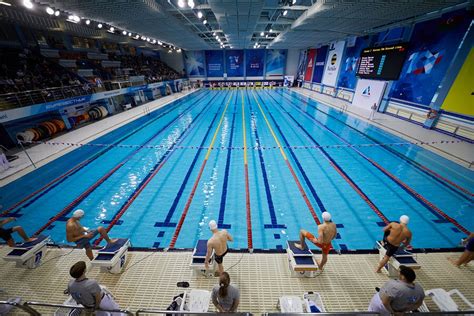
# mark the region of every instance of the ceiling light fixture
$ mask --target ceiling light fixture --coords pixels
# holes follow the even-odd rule
[[[297,0],[292,0],[292,3],[293,5],[296,4]]]
[[[128,36],[132,36],[132,33],[130,32],[129,31]]]
[[[97,26],[100,30],[103,26],[100,22]]]
[[[264,36],[264,32],[262,32],[261,31],[260,36]]]
[[[177,3],[180,8],[184,8],[185,7],[185,3],[184,0],[178,0],[178,2]]]
[[[216,36],[216,32],[213,32],[212,35],[215,36]]]
[[[57,18],[60,14],[60,11],[58,10],[56,10],[54,14]]]
[[[156,42],[158,41],[154,40],[153,39],[152,44],[156,44]]]
[[[177,52],[180,53],[181,53],[181,49],[177,49]]]
[[[54,14],[54,10],[52,8],[48,7],[46,9],[47,14],[52,15]]]
[[[284,10],[283,12],[283,16],[286,16],[288,12],[288,10]]]
[[[205,19],[203,22],[204,25],[206,25],[208,21]]]
[[[114,27],[110,27],[109,30],[110,32],[114,32],[115,28]]]
[[[195,4],[193,0],[188,0],[188,5],[192,10],[194,8]]]
[[[87,25],[89,25],[91,21],[90,20],[86,20],[85,23]]]
[[[23,3],[23,4],[26,8],[31,9],[33,8],[33,3],[29,0],[24,0]]]
[[[274,31],[270,28],[269,32],[272,33]]]
[[[3,5],[7,6],[11,6],[11,3],[6,2],[4,1],[0,1],[0,4]]]
[[[200,20],[203,16],[203,14],[200,10],[197,14],[197,16]]]

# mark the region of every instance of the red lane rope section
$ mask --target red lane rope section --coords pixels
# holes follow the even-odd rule
[[[432,170],[426,167],[420,163],[419,166],[419,167],[427,172],[431,173],[433,176],[437,177],[442,180],[448,183],[452,186],[456,188],[466,194],[470,196],[474,196],[474,193],[472,193],[468,190],[462,187],[448,179],[439,174]]]
[[[46,184],[42,187],[33,192],[1,213],[1,217],[7,214],[20,205],[31,198],[32,197],[50,186],[56,182],[67,176],[74,171],[90,161],[90,159],[89,159],[85,161],[84,161],[68,171],[62,175],[52,180]]]
[[[38,235],[51,225],[54,222],[61,217],[68,213],[76,206],[77,202],[81,200],[94,190],[101,184],[110,177],[111,173],[112,174],[124,164],[126,162],[122,162],[116,166],[103,176],[94,184],[85,191],[79,196],[66,206],[63,210],[58,213],[53,217],[37,231],[33,235]]]
[[[425,198],[410,187],[395,176],[389,172],[377,163],[368,157],[364,157],[375,166],[380,169],[380,170],[394,181],[396,182],[406,190],[408,191],[414,196],[435,211],[444,218],[450,222],[454,225],[460,230],[468,236],[471,232],[465,228],[454,219],[449,216],[436,206],[427,200]]]

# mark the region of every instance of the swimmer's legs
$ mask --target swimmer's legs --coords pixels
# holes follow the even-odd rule
[[[375,271],[376,273],[380,273],[382,268],[387,264],[390,258],[386,254],[381,261],[380,261],[376,270]]]
[[[30,242],[35,240],[38,238],[31,238],[25,233],[24,229],[20,226],[16,226],[12,228],[13,233],[14,232],[17,232],[23,239],[26,242]]]
[[[307,246],[305,242],[305,236],[307,233],[307,231],[303,229],[300,229],[300,235],[299,233],[300,242],[299,244],[297,243],[294,244],[297,249],[303,250],[307,248]]]
[[[100,234],[106,241],[109,244],[115,243],[118,240],[116,239],[110,239],[106,230],[101,226],[100,225],[97,229],[97,230]]]

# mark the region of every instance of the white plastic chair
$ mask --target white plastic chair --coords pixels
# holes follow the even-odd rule
[[[184,304],[182,304],[180,309],[182,310],[196,312],[207,312],[209,308],[211,296],[211,292],[206,290],[192,289],[191,291],[185,292],[185,296],[183,298]]]
[[[433,301],[438,307],[442,311],[460,311],[459,307],[452,297],[456,293],[464,302],[468,306],[468,310],[474,310],[474,306],[458,289],[454,289],[449,291],[448,292],[441,288],[438,288],[425,291],[425,295],[431,297]]]
[[[282,313],[303,313],[303,302],[301,298],[297,296],[283,296],[279,298],[278,305],[279,308]]]

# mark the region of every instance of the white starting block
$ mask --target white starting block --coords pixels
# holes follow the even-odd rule
[[[300,277],[298,278],[307,277],[315,277],[318,270],[319,269],[312,252],[309,249],[301,250],[294,245],[295,243],[299,243],[299,241],[287,241],[287,252],[290,272],[292,277]]]
[[[105,272],[107,271],[111,273],[116,274],[121,273],[126,262],[126,257],[128,252],[128,248],[132,245],[131,244],[129,239],[118,239],[115,243],[109,244],[105,247],[99,250],[97,255],[91,262],[92,266],[97,266],[101,268],[101,271]]]
[[[315,292],[307,292],[303,294],[303,299],[297,296],[284,296],[280,297],[277,304],[277,308],[283,313],[325,313],[326,311],[324,304],[321,297],[319,293]]]
[[[193,272],[193,275],[198,276],[207,276],[206,274],[208,273],[213,275],[216,268],[216,263],[214,259],[214,251],[211,255],[209,264],[209,268],[210,269],[206,270],[205,265],[205,261],[207,250],[207,240],[198,240],[197,244],[194,250],[191,261],[190,266]]]
[[[16,267],[19,267],[33,269],[37,267],[41,264],[41,260],[45,253],[47,244],[50,240],[50,236],[39,235],[36,240],[15,245],[12,250],[5,256],[2,258],[6,261],[12,261],[16,262]]]
[[[384,268],[388,273],[388,277],[398,277],[399,271],[399,267],[402,265],[409,267],[413,269],[419,269],[421,268],[420,264],[416,260],[416,256],[412,253],[401,248],[399,248],[396,253],[392,256]],[[380,261],[384,257],[387,251],[383,245],[383,241],[377,241],[376,246],[379,251]]]

